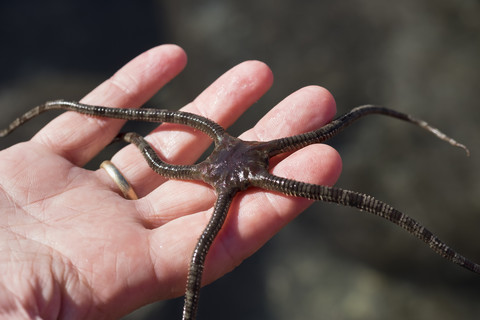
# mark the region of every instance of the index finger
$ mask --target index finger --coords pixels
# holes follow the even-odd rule
[[[143,104],[163,86],[178,74],[186,65],[186,55],[182,49],[174,45],[162,45],[149,50],[141,54],[128,63],[109,79],[100,85],[89,94],[81,100],[82,103],[120,108],[138,108]],[[68,159],[75,164],[81,166],[87,162],[108,144],[116,135],[125,121],[110,119],[89,117],[72,112],[66,112],[52,121],[34,136],[32,140],[43,144],[59,155]]]

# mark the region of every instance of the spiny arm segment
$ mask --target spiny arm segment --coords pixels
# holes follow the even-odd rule
[[[197,165],[175,165],[164,162],[157,154],[151,145],[139,134],[132,132],[120,134],[117,138],[133,144],[138,148],[149,166],[157,173],[167,178],[186,180],[201,180],[200,173]]]
[[[209,250],[213,242],[224,223],[232,200],[236,193],[236,190],[217,190],[218,196],[213,213],[206,227],[198,240],[191,259],[187,280],[183,313],[183,320],[188,320],[195,319],[198,307],[198,302],[201,285],[202,276],[206,257]]]
[[[329,139],[334,136],[357,120],[367,115],[374,114],[380,114],[399,119],[416,125],[428,131],[433,134],[438,138],[464,150],[468,157],[470,153],[467,147],[444,134],[438,129],[431,126],[426,122],[415,118],[409,115],[380,106],[370,105],[363,105],[355,108],[324,126],[319,129],[302,134],[275,140],[268,143],[271,145],[270,156],[273,156],[285,152],[297,150],[314,143],[320,143]]]
[[[77,102],[61,100],[56,100],[47,102],[32,109],[13,121],[8,127],[0,132],[0,137],[4,137],[24,123],[42,113],[49,110],[62,110],[73,111],[92,116],[118,119],[151,122],[161,122],[176,123],[186,125],[203,132],[210,136],[215,141],[220,140],[225,131],[220,125],[204,117],[186,112],[178,111],[171,111],[163,109],[154,109],[150,108],[136,109],[111,108],[107,107],[82,104]]]
[[[253,184],[269,190],[280,192],[287,195],[307,198],[313,200],[337,203],[341,205],[353,207],[373,214],[388,220],[404,229],[427,244],[433,250],[438,254],[450,261],[480,275],[480,265],[473,262],[453,250],[431,232],[422,225],[412,218],[389,205],[368,195],[352,191],[334,187],[311,184],[288,179],[269,174],[267,174]]]

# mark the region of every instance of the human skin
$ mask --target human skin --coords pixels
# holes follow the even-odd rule
[[[116,185],[103,170],[88,171],[81,167],[114,139],[124,122],[119,120],[95,118],[68,112],[53,120],[29,141],[15,145],[0,152],[0,204],[2,215],[0,234],[1,253],[0,258],[0,316],[15,318],[107,319],[120,317],[147,303],[183,295],[190,258],[196,242],[211,214],[216,195],[212,187],[199,183],[165,179],[151,170],[134,146],[126,146],[111,159],[133,186],[140,198],[135,201],[127,200],[118,194]],[[203,279],[204,284],[212,282],[231,270],[254,252],[309,205],[311,201],[253,188],[237,195],[231,207],[228,218],[208,254]],[[164,45],[152,49],[138,56],[83,99],[83,103],[116,107],[139,107],[186,66],[186,55],[178,46]],[[267,65],[257,61],[249,61],[236,66],[222,76],[182,110],[205,116],[226,128],[271,87],[273,78]],[[323,88],[310,86],[293,93],[277,105],[252,128],[240,136],[244,140],[264,141],[306,132],[320,127],[331,120],[336,111],[333,97]],[[342,169],[339,154],[329,146],[315,143],[278,160],[273,165],[272,174],[316,184],[333,185]],[[187,127],[173,124],[163,124],[148,135],[147,139],[166,162],[178,164],[193,163],[211,143],[210,138]]]

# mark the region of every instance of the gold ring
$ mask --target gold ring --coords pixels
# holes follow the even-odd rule
[[[134,200],[138,199],[137,195],[130,184],[127,180],[121,173],[115,165],[111,161],[107,160],[101,163],[100,167],[106,170],[109,175],[117,185],[123,194],[125,198],[130,200]]]

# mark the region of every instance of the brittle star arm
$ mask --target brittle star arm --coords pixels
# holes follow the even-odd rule
[[[107,107],[88,105],[72,101],[58,100],[47,102],[32,109],[13,121],[7,128],[0,131],[0,137],[4,137],[21,125],[40,114],[49,110],[63,110],[74,111],[79,113],[97,117],[101,117],[128,120],[132,120],[150,122],[165,122],[183,124],[199,130],[207,134],[216,142],[225,132],[224,128],[209,119],[186,112],[178,111],[172,111],[161,109],[150,109],[152,108],[134,109],[111,108]]]
[[[380,114],[402,120],[418,126],[430,132],[440,139],[454,146],[462,148],[466,153],[468,157],[470,153],[466,146],[449,137],[439,130],[431,126],[427,122],[415,118],[409,115],[390,109],[381,106],[369,105],[363,105],[355,108],[324,126],[316,130],[293,136],[270,141],[270,150],[269,155],[272,156],[286,152],[300,149],[307,145],[311,144],[324,142],[337,134],[355,121],[365,116],[373,114]]]
[[[157,173],[167,178],[186,180],[200,180],[201,178],[197,165],[175,165],[164,162],[158,155],[149,143],[140,135],[134,132],[127,133],[122,133],[117,136],[117,138],[133,144],[138,148],[144,157],[148,165]]]
[[[336,203],[341,205],[353,207],[357,208],[383,218],[399,226],[424,242],[433,250],[444,258],[473,272],[480,274],[480,265],[473,262],[458,253],[449,247],[429,230],[412,218],[389,205],[368,195],[349,190],[334,187],[305,183],[268,174],[260,178],[253,184],[272,191],[280,192],[287,195],[307,198],[313,200]]]
[[[224,223],[231,203],[236,193],[236,190],[217,190],[217,198],[213,212],[213,213],[207,225],[200,236],[195,247],[190,263],[188,272],[183,313],[183,320],[187,320],[196,319],[196,315],[198,308],[198,303],[205,260],[208,252],[213,242]]]

